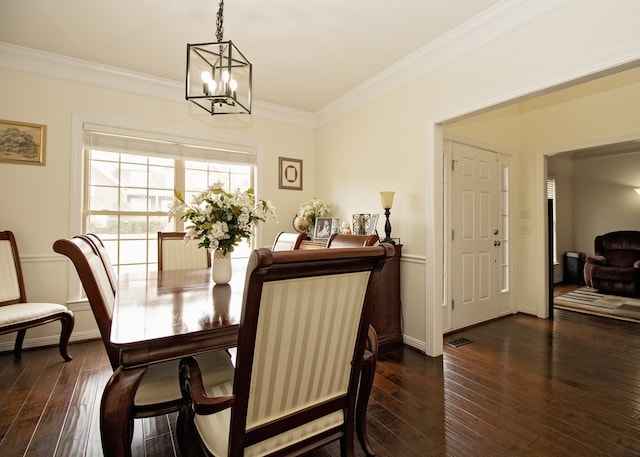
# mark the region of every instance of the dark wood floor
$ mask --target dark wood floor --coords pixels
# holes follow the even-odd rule
[[[456,348],[446,345],[443,357],[429,358],[407,347],[381,356],[371,398],[368,421],[371,439],[379,457],[472,456],[640,456],[640,325],[558,310],[553,321],[522,315],[515,315],[445,337],[445,342],[462,337],[470,339],[471,343]],[[73,362],[64,363],[54,348],[26,351],[18,361],[10,354],[0,354],[0,456],[101,456],[97,416],[100,394],[111,372],[100,341],[71,345]],[[180,456],[174,445],[174,416],[135,421],[134,456]],[[335,444],[313,453],[314,457],[338,456],[340,452]],[[364,455],[357,447],[357,457]]]

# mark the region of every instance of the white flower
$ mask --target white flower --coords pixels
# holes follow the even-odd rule
[[[255,224],[271,219],[277,221],[275,208],[271,203],[260,200],[256,203],[253,188],[242,192],[238,190],[232,193],[225,192],[220,183],[216,183],[193,198],[191,204],[186,204],[180,192],[175,191],[175,200],[169,207],[169,219],[179,217],[186,222],[185,227],[186,232],[185,239],[198,239],[198,246],[210,250],[220,250],[225,254],[232,252],[242,239],[252,239]]]
[[[317,217],[325,217],[331,215],[331,209],[329,204],[325,202],[314,197],[307,202],[300,205],[299,210],[297,215],[302,218],[308,221],[313,226]]]

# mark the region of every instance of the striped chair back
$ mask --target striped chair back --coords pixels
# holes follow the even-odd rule
[[[390,244],[371,247],[273,252],[267,248],[253,251],[247,270],[244,301],[239,334],[234,382],[218,386],[210,395],[233,395],[235,403],[232,408],[210,415],[193,414],[191,418],[205,446],[212,455],[237,455],[252,456],[269,455],[276,450],[309,449],[335,439],[343,439],[343,445],[353,449],[355,402],[372,307],[375,288],[369,286],[376,281],[384,262],[394,254]]]
[[[204,268],[211,267],[211,257],[209,251],[198,247],[198,240],[193,240],[185,241],[185,232],[158,232],[158,271],[167,270]]]

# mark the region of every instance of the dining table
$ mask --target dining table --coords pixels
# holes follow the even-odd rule
[[[118,283],[112,317],[111,342],[119,351],[120,365],[113,373],[104,390],[100,410],[101,433],[104,453],[109,456],[130,456],[133,418],[131,406],[138,386],[149,366],[153,364],[175,360],[213,350],[222,350],[236,347],[241,316],[247,258],[232,260],[232,280],[227,284],[214,284],[211,278],[211,268],[180,270],[166,270],[139,275],[131,274],[122,276]],[[356,426],[359,440],[367,455],[374,454],[367,440],[366,429],[366,408],[375,370],[375,358],[368,352],[361,377]],[[176,367],[176,383],[178,378],[178,371]]]

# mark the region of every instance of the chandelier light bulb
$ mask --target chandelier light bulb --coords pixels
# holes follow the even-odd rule
[[[210,83],[212,81],[212,77],[210,72],[205,70],[206,71],[202,71],[201,76],[202,82],[206,83]]]
[[[229,83],[229,85],[232,91],[236,91],[238,87],[238,83],[235,79],[231,79]]]
[[[228,83],[230,78],[230,73],[226,70],[224,70],[221,75],[223,82]]]

